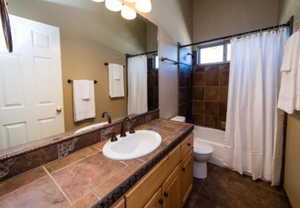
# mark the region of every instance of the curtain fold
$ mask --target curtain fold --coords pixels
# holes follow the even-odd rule
[[[12,35],[11,32],[11,28],[10,24],[9,17],[6,0],[0,0],[0,27],[2,31],[0,31],[0,42],[1,40],[0,46],[4,45],[10,53],[11,52],[13,51]]]
[[[273,180],[274,185],[279,184],[278,173],[280,176],[282,148],[282,126],[279,122],[278,117],[277,103],[279,87],[280,68],[282,57],[284,43],[288,36],[288,28],[283,28],[276,31],[269,31],[250,35],[240,38],[234,38],[231,42],[232,46],[230,70],[229,89],[226,129],[226,138],[230,141],[233,148],[231,163],[232,168],[242,174],[244,173],[251,174],[254,180],[258,179]]]
[[[148,111],[148,97],[147,76],[147,56],[143,55],[145,56],[139,56],[133,57],[128,59],[128,114],[139,114],[144,113]]]

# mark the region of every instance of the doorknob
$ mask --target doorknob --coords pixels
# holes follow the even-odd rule
[[[57,107],[56,110],[57,113],[61,113],[62,111],[62,107]]]

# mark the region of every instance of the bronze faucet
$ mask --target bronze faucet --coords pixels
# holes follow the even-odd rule
[[[120,137],[126,137],[126,129],[125,125],[128,121],[129,125],[129,133],[131,134],[135,133],[135,131],[133,127],[132,126],[132,120],[131,116],[129,116],[125,117],[122,121],[121,126],[121,132]]]
[[[118,141],[118,139],[115,132],[114,131],[111,135],[111,140],[109,141],[114,142]]]
[[[113,123],[112,122],[111,116],[110,116],[108,112],[103,112],[102,114],[102,118],[104,118],[106,116],[109,124]]]

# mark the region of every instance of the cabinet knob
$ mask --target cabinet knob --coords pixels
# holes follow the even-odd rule
[[[187,143],[188,146],[191,146],[191,143]]]
[[[182,171],[185,172],[186,170],[186,168],[184,167],[182,167]]]
[[[159,201],[159,205],[160,203],[162,205],[164,201],[162,200],[164,199],[159,199],[158,203]]]
[[[169,196],[167,192],[164,192],[164,196],[167,197]]]

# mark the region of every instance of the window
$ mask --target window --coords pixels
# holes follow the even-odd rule
[[[158,69],[159,67],[159,56],[156,55],[155,58],[155,68]]]
[[[230,62],[231,58],[231,45],[229,42],[227,45],[227,49],[226,58],[227,62]]]
[[[231,58],[231,45],[230,43],[226,43],[222,42],[224,43],[210,45],[208,46],[200,46],[198,49],[198,64],[205,64],[222,63],[229,62]]]

